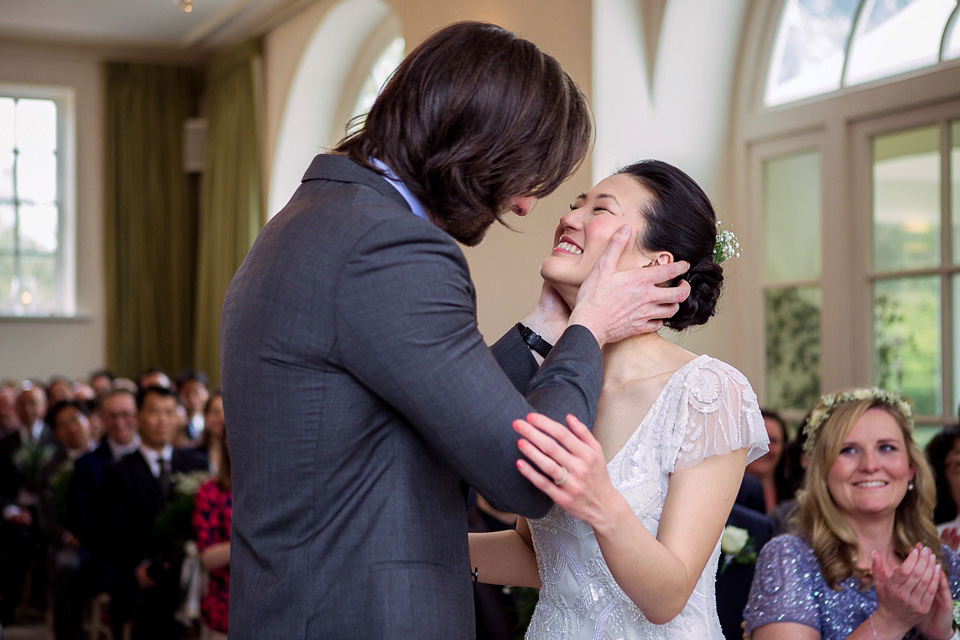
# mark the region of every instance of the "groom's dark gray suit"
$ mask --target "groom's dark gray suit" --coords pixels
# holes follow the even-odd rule
[[[601,354],[595,338],[582,326],[568,329],[539,371],[515,329],[489,350],[477,330],[474,289],[462,251],[447,233],[413,214],[401,195],[382,177],[342,156],[317,155],[290,203],[264,228],[227,291],[222,320],[222,377],[228,435],[233,463],[233,526],[229,633],[232,640],[364,638],[473,639],[474,624],[464,502],[459,483],[464,479],[497,508],[534,517],[543,515],[552,504],[516,471],[517,437],[510,423],[535,409],[559,419],[569,412],[592,424],[602,379]]]

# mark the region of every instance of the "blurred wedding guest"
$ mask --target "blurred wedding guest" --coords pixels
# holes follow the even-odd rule
[[[947,640],[954,637],[952,603],[960,592],[960,561],[952,550],[941,544],[932,521],[935,492],[934,480],[921,450],[914,441],[911,405],[895,394],[871,387],[824,395],[806,422],[808,464],[803,486],[799,494],[796,533],[773,538],[760,553],[745,615],[746,628],[754,640],[881,638],[923,637],[932,640]]]
[[[770,513],[783,498],[777,482],[777,471],[780,464],[784,446],[787,439],[787,431],[785,423],[779,415],[774,412],[763,409],[761,411],[768,436],[770,440],[768,453],[746,466],[745,473],[761,481],[764,499],[765,513]]]
[[[93,389],[96,395],[98,396],[102,395],[113,388],[114,375],[108,369],[92,371],[89,376],[89,384]]]
[[[89,425],[85,405],[76,399],[57,402],[50,410],[47,419],[60,446],[52,458],[42,468],[40,474],[40,528],[46,542],[53,599],[53,625],[55,640],[80,640],[84,635],[82,630],[83,606],[82,572],[88,555],[69,525],[67,503],[69,482],[75,460],[90,451]]]
[[[47,384],[47,390],[48,406],[52,406],[60,402],[74,399],[73,382],[64,376],[53,376]]]
[[[960,504],[960,424],[943,428],[926,446],[926,455],[933,471],[936,484],[936,504],[934,508],[933,519],[944,541],[956,550],[960,539],[960,517],[958,517],[958,504]]]
[[[187,412],[186,439],[187,443],[193,445],[199,444],[204,431],[204,410],[210,395],[208,387],[208,377],[204,372],[194,369],[185,369],[177,375],[176,388]]]
[[[173,389],[173,385],[169,376],[161,369],[154,367],[144,371],[137,377],[137,385],[140,391],[153,386],[157,386],[168,389]]]
[[[197,448],[208,457],[211,473],[217,473],[220,466],[222,455],[226,448],[224,445],[225,433],[224,414],[222,396],[219,391],[215,391],[207,401],[203,412],[205,427]]]
[[[752,562],[740,562],[728,557],[724,550],[721,568],[717,575],[716,582],[717,611],[724,637],[728,640],[741,640],[743,636],[742,624],[744,608],[747,603],[756,565]],[[749,542],[754,552],[758,552],[774,536],[774,527],[770,519],[762,513],[735,502],[723,532],[727,533],[727,527],[735,527],[747,533]],[[722,538],[721,549],[725,546]]]
[[[785,497],[768,515],[773,522],[776,534],[786,533],[790,532],[790,523],[797,508],[797,502],[796,495],[803,483],[807,461],[807,455],[804,451],[806,440],[806,432],[801,428],[793,438],[785,445],[777,473],[778,483]],[[801,427],[809,420],[809,412],[800,423]]]
[[[0,437],[10,433],[17,428],[19,422],[17,416],[15,407],[16,403],[16,387],[12,384],[3,382],[0,386]]]
[[[213,446],[219,450],[216,477],[201,485],[196,497],[193,520],[200,560],[209,577],[207,591],[201,603],[202,618],[208,640],[227,640],[230,578],[229,568],[232,506],[231,467],[227,441],[224,433]],[[219,429],[223,431],[222,401],[218,393],[210,398],[208,405],[217,403],[219,407]],[[209,409],[206,417],[212,417]],[[212,424],[208,422],[208,430]]]
[[[47,395],[42,386],[24,383],[17,397],[15,407],[21,433],[21,443],[34,443],[45,444],[52,443],[53,439],[52,433],[44,420],[48,408]]]
[[[168,541],[153,532],[158,516],[175,497],[174,479],[177,473],[207,470],[207,460],[192,450],[174,448],[171,444],[177,424],[177,396],[173,390],[153,385],[142,390],[137,397],[137,421],[141,446],[105,471],[104,490],[109,513],[108,543],[116,573],[110,611],[115,638],[123,638],[123,627],[128,620],[133,620],[132,640],[177,638],[180,630],[174,617],[179,601],[179,574],[182,549],[170,548]]]
[[[88,577],[89,595],[111,590],[113,583],[105,542],[107,538],[105,500],[103,488],[105,470],[119,461],[121,457],[137,450],[140,440],[137,432],[136,403],[135,395],[125,388],[109,390],[101,397],[97,412],[106,434],[97,448],[76,460],[68,489],[67,510],[72,530],[83,546],[90,553]]]

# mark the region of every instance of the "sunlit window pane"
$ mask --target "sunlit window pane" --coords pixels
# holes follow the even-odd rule
[[[956,16],[950,26],[950,30],[945,39],[945,45],[943,55],[944,60],[954,59],[960,57],[960,25],[960,20]]]
[[[401,62],[405,52],[405,40],[401,38],[396,38],[388,45],[374,63],[363,84],[352,112],[351,118],[368,112],[386,81]]]
[[[897,270],[935,266],[940,264],[940,170],[939,131],[936,126],[932,126],[875,137],[873,141],[873,231],[874,267],[878,270]]]
[[[858,25],[855,30],[848,59],[844,85],[857,84],[938,63],[941,38],[947,21],[956,4],[956,0],[873,0],[866,3]]]
[[[817,279],[821,272],[821,186],[820,155],[818,151],[809,151],[764,161],[763,181],[764,197],[764,278],[767,283]],[[797,247],[803,247],[803,251],[796,251]]]
[[[13,252],[15,245],[14,241],[15,225],[15,211],[12,204],[0,202],[0,252]]]
[[[960,263],[960,120],[951,124],[951,150],[950,154],[951,178],[951,217],[953,232],[952,244],[953,262]],[[960,342],[960,334],[956,334],[959,342]]]
[[[947,407],[949,415],[953,416],[957,416],[957,403],[960,402],[960,338],[960,297],[960,276],[955,275],[951,279],[951,284],[953,303],[952,315],[953,329],[953,390],[954,407]]]
[[[57,196],[57,156],[50,152],[34,152],[24,151],[19,154],[17,159],[16,182],[16,190],[19,198],[23,201],[50,203],[55,201]]]
[[[820,324],[822,301],[820,287],[792,287],[779,289],[768,289],[765,293],[766,384],[766,405],[774,409],[807,411],[815,405],[820,393],[821,367],[821,337]]]
[[[15,145],[15,104],[13,99],[0,97],[0,154],[6,155],[12,153]]]
[[[845,49],[859,0],[788,0],[785,4],[773,50],[764,99],[764,103],[769,106],[823,93],[840,88]]]
[[[51,253],[56,251],[57,247],[58,213],[56,206],[52,205],[25,205],[20,207],[20,242],[22,251]]]
[[[940,325],[940,279],[935,276],[929,276],[883,280],[875,283],[873,293],[874,315],[874,367],[875,383],[880,387],[903,394],[914,404],[916,413],[926,415],[939,415],[942,408],[941,356],[942,348]]]
[[[17,146],[22,150],[28,150],[36,152],[56,152],[57,121],[56,106],[54,102],[50,100],[21,99],[17,101],[16,126],[16,134]]]
[[[15,156],[12,150],[5,152],[0,152],[0,201],[12,201],[15,195],[14,184],[14,166]]]
[[[23,257],[21,261],[21,288],[19,298],[20,303],[24,308],[24,314],[53,314],[56,309],[56,261],[54,257]]]

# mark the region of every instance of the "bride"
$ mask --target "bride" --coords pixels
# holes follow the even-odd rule
[[[604,350],[604,383],[593,433],[571,415],[564,426],[536,413],[514,423],[522,458],[516,462],[521,474],[552,498],[556,505],[542,520],[519,520],[516,530],[470,535],[470,553],[475,579],[486,583],[540,587],[540,599],[526,635],[527,639],[662,638],[723,638],[717,617],[714,586],[721,533],[736,496],[746,464],[765,453],[767,438],[755,393],[739,370],[706,355],[696,356],[652,332],[607,345]],[[546,284],[539,306],[524,322],[548,341],[563,325],[561,314],[544,315],[544,298],[559,294],[552,308],[572,309],[580,286],[616,231],[627,224],[632,240],[617,264],[622,269],[688,260],[691,295],[666,325],[677,330],[704,323],[713,315],[723,282],[722,259],[735,249],[718,241],[716,215],[700,186],[679,169],[659,161],[643,161],[627,167],[580,196],[560,221],[553,250],[540,269]]]

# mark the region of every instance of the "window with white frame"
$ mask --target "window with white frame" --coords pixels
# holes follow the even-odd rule
[[[762,251],[749,278],[758,291],[746,334],[762,335],[751,359],[764,369],[758,385],[763,403],[797,421],[810,410],[821,392],[874,384],[902,393],[913,403],[922,442],[944,424],[956,423],[960,398],[960,99],[960,32],[956,0],[783,0],[777,3],[753,2],[748,39],[767,49],[765,57],[746,58],[749,97],[742,102],[738,134],[749,182],[749,216],[758,225],[753,245]]]
[[[71,104],[68,92],[48,89],[15,89],[0,87],[0,316],[61,316],[74,314],[75,300],[70,232],[72,219],[67,184],[73,168],[66,166],[70,153],[64,153],[67,120]]]

